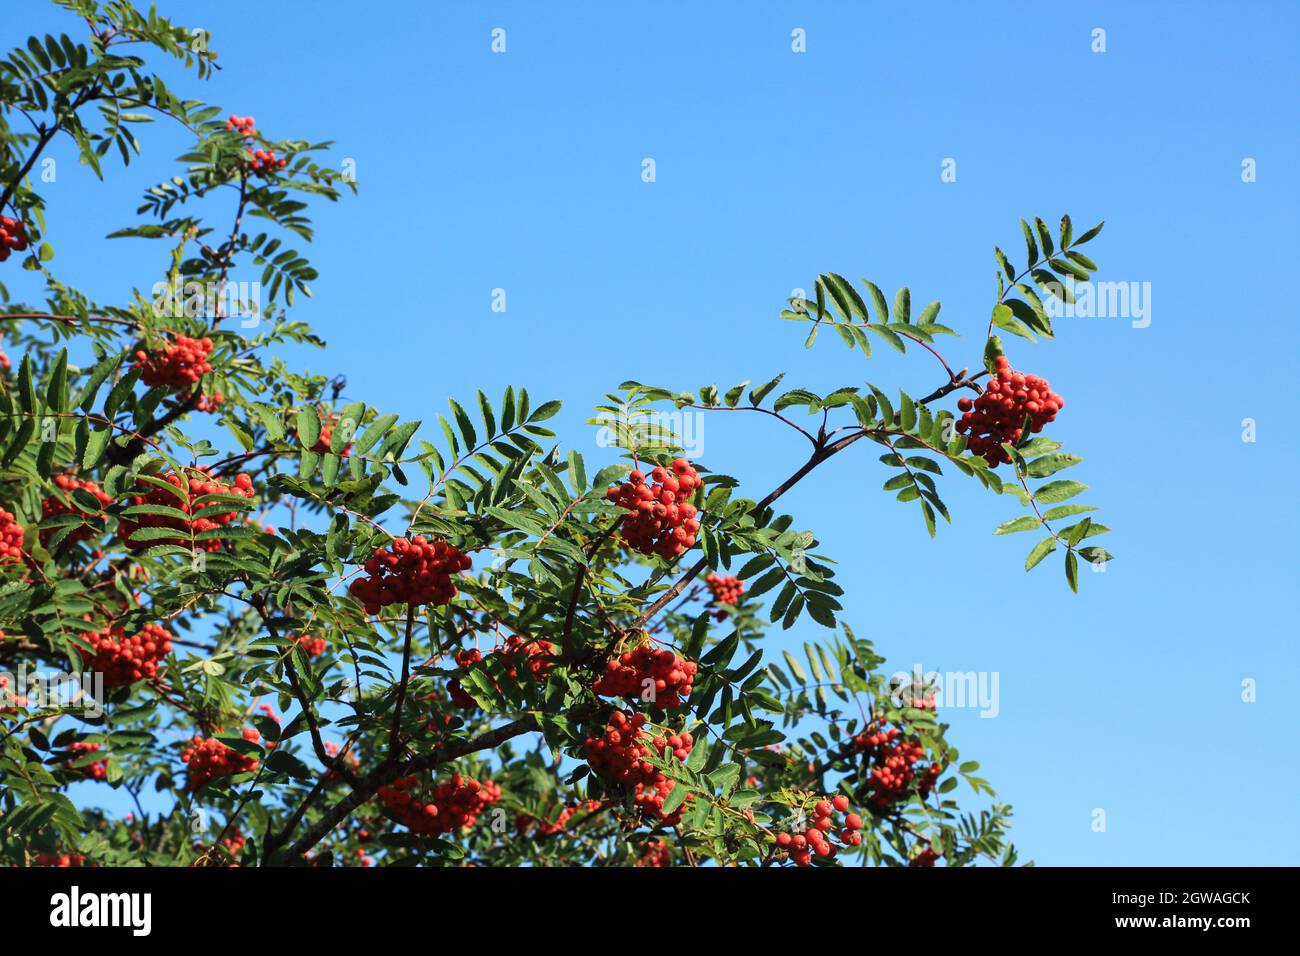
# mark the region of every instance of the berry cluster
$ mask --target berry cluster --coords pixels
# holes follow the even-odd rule
[[[622,520],[622,535],[628,547],[647,555],[656,554],[667,559],[674,558],[693,546],[700,527],[697,510],[691,502],[695,490],[701,487],[702,481],[690,463],[681,457],[671,462],[671,471],[659,465],[651,471],[648,483],[646,474],[638,469],[632,469],[624,485],[608,487],[606,499],[630,511]]]
[[[43,520],[67,514],[84,514],[83,510],[70,504],[71,493],[76,490],[86,491],[98,501],[102,508],[114,502],[112,497],[103,492],[95,481],[77,479],[71,475],[61,474],[53,479],[55,486],[65,494],[46,497],[42,502],[42,510]],[[71,543],[89,539],[97,533],[95,528],[83,525],[65,536],[64,542]],[[39,533],[42,544],[48,547],[49,542],[60,529],[57,527],[41,528]]]
[[[303,647],[304,652],[310,657],[315,657],[319,656],[325,652],[327,648],[327,641],[322,637],[317,637],[309,635],[301,635],[296,638],[296,643]]]
[[[589,815],[602,808],[605,803],[596,799],[589,799],[572,805],[562,807],[558,817],[553,821],[539,820],[528,814],[521,814],[516,817],[516,825],[522,831],[527,832],[535,826],[537,836],[550,836],[564,831],[571,818],[578,813]]]
[[[92,652],[81,651],[85,670],[103,673],[105,687],[128,686],[140,680],[153,679],[156,675],[159,664],[172,648],[170,633],[158,624],[146,624],[137,634],[127,637],[121,625],[110,625],[102,630],[82,633],[80,638],[91,646]]]
[[[642,846],[639,859],[635,862],[635,866],[642,867],[658,868],[671,866],[671,855],[668,842],[662,839],[653,839],[648,841]]]
[[[228,119],[226,123],[226,129],[238,131],[245,138],[250,138],[256,135],[255,120],[252,116],[242,117],[232,114]]]
[[[210,514],[191,520],[183,520],[172,515],[138,514],[122,517],[119,522],[119,535],[131,549],[145,548],[160,544],[190,545],[192,536],[225,526],[238,517],[239,511]],[[148,491],[131,497],[132,505],[162,505],[192,515],[209,509],[214,503],[203,500],[205,496],[221,494],[250,498],[254,496],[251,478],[245,474],[236,475],[233,485],[213,478],[202,468],[197,468],[188,478],[172,473],[163,479],[175,488],[188,491],[188,500],[182,500],[181,496],[152,485]],[[174,538],[154,538],[131,541],[135,532],[144,527],[175,529],[179,534]],[[222,550],[222,543],[216,537],[192,541],[195,548],[210,552]]]
[[[498,801],[501,796],[501,787],[490,780],[484,782],[464,778],[458,774],[449,781],[435,786],[427,803],[409,792],[418,789],[419,782],[416,776],[403,777],[393,781],[392,785],[379,787],[378,796],[386,811],[417,834],[435,835],[457,831],[471,826],[487,806]]]
[[[332,762],[339,759],[349,767],[354,769],[360,767],[360,759],[357,753],[350,748],[345,753],[337,742],[325,741],[326,754]],[[326,775],[326,782],[335,783],[342,781],[345,777],[337,769],[330,769]]]
[[[802,832],[798,833],[781,832],[776,838],[777,845],[789,850],[790,858],[800,867],[811,865],[813,854],[820,858],[833,859],[839,848],[831,841],[835,831],[834,813],[846,814],[838,835],[843,847],[861,845],[863,820],[857,813],[849,812],[851,803],[845,795],[839,794],[829,800],[823,799],[817,801],[813,808],[813,823]]]
[[[908,686],[898,686],[891,695],[891,699],[899,706],[932,711],[937,709],[937,692],[934,686],[923,681],[914,681]]]
[[[939,855],[931,847],[927,846],[908,861],[908,867],[934,867]]]
[[[205,738],[196,735],[180,757],[188,768],[187,790],[196,791],[214,779],[256,770],[260,760],[250,755],[242,755],[215,738]]]
[[[33,866],[58,868],[75,867],[80,867],[88,865],[85,855],[63,853],[47,854],[43,853],[35,856]]]
[[[97,760],[91,763],[80,766],[75,766],[78,760],[90,753],[98,752],[101,748],[101,744],[84,741],[78,741],[71,744],[68,753],[69,758],[65,765],[66,769],[97,781],[104,781],[107,776],[107,760]]]
[[[0,263],[10,257],[11,251],[22,252],[28,248],[28,238],[26,234],[24,224],[19,220],[5,216],[0,216]]]
[[[211,413],[215,414],[219,406],[224,403],[224,396],[220,390],[216,390],[209,394],[200,394],[195,410],[205,413]]]
[[[871,795],[868,801],[875,810],[884,811],[898,801],[908,798],[914,782],[918,781],[918,763],[926,759],[925,749],[919,741],[899,739],[902,732],[897,728],[887,728],[854,738],[857,748],[867,753],[873,764],[868,778]],[[918,791],[923,799],[927,798],[942,770],[940,764],[933,763],[919,770]]]
[[[518,677],[521,668],[533,679],[539,679],[555,664],[554,645],[546,640],[528,641],[518,636],[510,636],[492,652],[501,661],[505,673],[512,678]],[[453,680],[447,685],[453,705],[461,709],[472,709],[478,706],[472,697],[466,693],[458,680]],[[460,668],[466,671],[483,661],[483,654],[476,648],[459,650],[455,655],[455,661]]]
[[[284,158],[278,158],[273,150],[256,149],[248,152],[248,167],[251,172],[257,175],[265,176],[286,166],[288,161]]]
[[[587,736],[584,746],[588,762],[595,772],[607,780],[629,788],[634,801],[647,818],[672,826],[680,822],[684,805],[666,815],[662,811],[663,803],[676,785],[646,759],[650,752],[646,742],[649,736],[644,715],[615,711],[600,736]],[[670,755],[683,762],[691,752],[693,740],[689,732],[667,736],[655,736],[649,741],[662,759]]]
[[[555,647],[550,641],[542,640],[528,641],[518,636],[510,636],[495,651],[501,658],[509,677],[517,677],[521,669],[526,670],[533,679],[540,679],[555,663]]]
[[[631,702],[646,702],[662,709],[671,709],[679,706],[691,696],[697,665],[680,657],[671,650],[641,646],[606,662],[606,673],[593,684],[593,690],[597,695],[625,698]]]
[[[317,442],[312,446],[311,451],[321,454],[330,453],[334,427],[337,427],[338,422],[336,418],[321,424]],[[349,442],[339,453],[341,457],[348,457],[352,446]]]
[[[220,845],[233,856],[237,856],[246,843],[246,839],[239,826],[232,826],[228,835],[220,841]]]
[[[450,576],[471,566],[470,558],[453,545],[441,540],[430,542],[423,535],[412,538],[395,538],[389,547],[378,549],[363,566],[367,576],[354,579],[349,586],[350,593],[364,605],[367,614],[378,614],[381,608],[398,603],[417,605],[447,605],[458,592]]]
[[[711,573],[706,576],[705,582],[715,602],[733,606],[738,604],[745,590],[744,583],[739,577]],[[714,617],[720,621],[726,616],[726,612],[720,610],[714,612]]]
[[[24,530],[18,523],[14,514],[0,507],[0,564],[7,563],[19,563],[22,559],[22,547],[24,535]]]
[[[0,675],[0,714],[13,715],[17,714],[19,709],[27,707],[28,703],[27,697],[15,694],[13,690],[7,690],[10,679],[6,676]],[[15,706],[5,706],[11,704]]]
[[[139,370],[141,381],[150,388],[161,386],[177,389],[188,388],[213,369],[207,360],[214,344],[210,338],[195,339],[176,333],[173,343],[162,348],[147,351],[138,349],[135,353],[134,367]]]
[[[989,382],[984,392],[976,399],[960,398],[957,406],[964,413],[955,426],[958,432],[970,434],[968,448],[975,454],[984,457],[991,467],[1012,461],[1001,443],[1015,444],[1022,439],[1024,419],[1029,416],[1031,431],[1037,434],[1045,424],[1054,420],[1064,403],[1061,396],[1051,391],[1047,381],[1035,375],[1021,373],[1011,369],[1005,354],[996,358],[996,374]]]

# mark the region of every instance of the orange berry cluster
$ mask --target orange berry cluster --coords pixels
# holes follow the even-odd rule
[[[739,577],[709,573],[706,577],[706,583],[715,601],[719,603],[733,605],[737,604],[744,593],[744,582]]]
[[[588,762],[595,772],[605,779],[629,788],[634,801],[647,818],[672,826],[680,822],[684,805],[666,815],[662,811],[663,804],[676,785],[646,759],[650,752],[647,741],[646,718],[642,715],[615,711],[600,736],[588,736],[583,744]],[[667,736],[655,736],[649,742],[663,759],[669,754],[679,760],[685,760],[691,752],[693,739],[689,732]]]
[[[20,708],[25,708],[28,704],[27,696],[19,696],[11,690],[5,690],[9,684],[9,680],[7,676],[0,675],[0,705],[9,700],[14,706],[0,706],[0,714],[12,715],[17,714]]]
[[[43,853],[36,855],[32,864],[39,867],[63,868],[68,867],[80,867],[88,865],[84,855],[63,853],[47,854]]]
[[[360,758],[354,750],[350,749],[341,755],[342,762],[352,768],[360,767]],[[336,758],[340,758],[341,747],[337,742],[327,741],[325,745],[326,754],[333,762]],[[326,775],[326,781],[330,783],[336,783],[344,779],[343,774],[332,768]]]
[[[616,697],[622,696],[631,702],[646,702],[662,709],[671,709],[679,706],[691,696],[697,665],[680,657],[673,650],[641,646],[606,662],[606,673],[594,683],[592,689],[597,695]]]
[[[452,832],[470,827],[486,807],[498,801],[501,796],[501,787],[490,780],[482,782],[456,774],[447,782],[435,785],[428,803],[410,793],[420,785],[416,776],[397,778],[391,785],[378,787],[378,796],[386,811],[408,827],[414,834],[435,835]]]
[[[931,847],[927,846],[909,860],[908,867],[934,867],[939,855]]]
[[[570,819],[578,813],[590,814],[602,808],[604,804],[601,800],[590,799],[576,804],[562,807],[559,816],[553,821],[539,820],[527,814],[521,814],[516,817],[516,825],[522,831],[527,831],[535,826],[537,836],[550,836],[564,831]]]
[[[53,478],[55,486],[65,494],[46,497],[42,502],[43,519],[69,514],[83,514],[82,509],[73,506],[68,500],[74,490],[83,490],[94,496],[102,507],[112,504],[113,498],[102,491],[95,481],[77,479],[71,475],[63,474]],[[86,540],[96,535],[96,528],[83,526],[69,533],[62,541],[69,543]],[[48,546],[49,542],[60,529],[56,527],[42,528],[39,533],[43,545]]]
[[[715,602],[722,604],[734,606],[738,604],[745,591],[744,581],[738,577],[729,575],[720,575],[711,573],[706,576],[705,582]],[[718,609],[713,615],[718,620],[725,618],[727,612]]]
[[[79,636],[92,647],[92,652],[81,651],[84,667],[88,671],[103,673],[105,687],[128,686],[140,680],[153,679],[163,658],[172,650],[171,634],[158,624],[147,624],[137,633],[128,637],[120,625],[111,625],[99,631],[85,632]]]
[[[305,653],[310,657],[316,657],[324,653],[327,648],[327,641],[322,637],[316,637],[309,635],[301,635],[296,638],[296,643],[303,647]]]
[[[641,867],[659,868],[671,866],[671,854],[668,842],[662,839],[654,839],[648,841],[642,846],[639,857],[634,866]]]
[[[21,252],[28,248],[28,240],[23,223],[19,220],[5,216],[0,216],[0,263],[8,259],[12,251]]]
[[[534,679],[539,679],[555,664],[554,645],[546,640],[528,641],[518,636],[510,636],[492,652],[502,661],[506,675],[513,678],[518,676],[520,669],[524,669]],[[451,699],[455,706],[462,709],[472,709],[478,706],[477,702],[465,691],[458,680],[453,680],[447,684]],[[459,650],[455,655],[456,664],[466,671],[483,661],[483,654],[476,648]]]
[[[101,744],[84,741],[78,741],[71,744],[68,754],[69,758],[65,765],[66,769],[97,781],[104,781],[107,776],[107,760],[97,760],[92,763],[81,766],[73,766],[76,762],[87,754],[96,752],[101,749]]]
[[[242,117],[232,114],[228,119],[226,123],[226,129],[238,131],[240,135],[246,138],[252,138],[256,133],[255,120],[252,116]]]
[[[838,835],[842,847],[861,845],[863,820],[857,813],[849,812],[851,804],[845,795],[839,794],[828,800],[823,798],[814,804],[812,824],[800,833],[781,832],[776,838],[777,845],[789,851],[790,857],[799,867],[811,865],[813,854],[820,858],[834,859],[839,849],[832,841],[835,828],[834,813],[844,813],[845,817]]]
[[[955,426],[957,431],[969,435],[968,449],[981,456],[993,467],[1012,460],[1001,443],[1015,444],[1022,439],[1025,417],[1029,415],[1032,434],[1040,432],[1045,424],[1054,420],[1064,403],[1061,396],[1051,391],[1047,381],[1035,375],[1021,373],[1011,369],[1005,354],[996,358],[996,374],[990,380],[982,394],[974,400],[962,397],[958,402],[958,408],[964,413]]]
[[[206,738],[196,735],[181,755],[181,759],[188,767],[187,789],[195,792],[214,779],[257,770],[259,758],[240,754],[214,737]]]
[[[333,429],[337,426],[337,420],[332,420],[322,423],[320,428],[317,442],[312,446],[311,451],[321,454],[330,453],[333,433]],[[352,446],[349,442],[340,452],[340,457],[349,457]]]
[[[200,394],[196,407],[197,411],[205,413],[211,413],[215,414],[219,406],[224,403],[224,396],[220,390],[216,390],[210,394]]]
[[[854,738],[857,748],[867,753],[873,764],[868,778],[871,795],[868,801],[875,810],[883,811],[909,796],[913,783],[919,780],[917,788],[923,800],[928,796],[942,770],[938,764],[932,763],[918,772],[917,764],[926,759],[925,749],[919,741],[900,739],[901,731],[897,728],[888,728]]]
[[[149,388],[161,386],[177,389],[188,388],[213,369],[207,359],[214,345],[210,338],[195,339],[176,333],[173,343],[162,348],[146,351],[142,349],[135,352],[134,367],[139,370],[141,381]]]
[[[471,559],[455,546],[440,540],[430,542],[423,535],[409,539],[402,537],[393,539],[390,546],[379,548],[363,566],[367,576],[354,579],[349,586],[350,593],[364,605],[367,614],[378,614],[381,608],[398,603],[417,605],[446,605],[456,596],[457,590],[451,576],[471,566]]]
[[[702,481],[690,463],[681,457],[671,462],[671,471],[659,465],[648,476],[639,469],[632,470],[623,486],[609,486],[605,498],[631,512],[622,519],[622,535],[628,547],[647,555],[656,554],[669,560],[694,546],[700,526],[697,510],[691,502],[695,490],[701,487]]]
[[[251,172],[257,175],[266,176],[270,173],[286,167],[287,160],[276,156],[275,152],[271,150],[255,149],[248,153],[248,167]]]
[[[162,544],[191,545],[191,536],[225,526],[238,517],[239,512],[231,511],[213,514],[191,520],[183,520],[172,515],[142,514],[124,516],[119,519],[119,534],[125,544],[132,549],[140,549]],[[172,473],[163,479],[175,488],[188,490],[188,500],[153,485],[144,493],[131,497],[132,505],[158,505],[170,507],[191,515],[209,508],[213,503],[202,500],[204,496],[219,494],[250,498],[254,496],[251,478],[245,474],[236,475],[233,485],[213,478],[202,468],[196,468],[188,478]],[[132,537],[139,529],[148,527],[173,529],[179,533],[177,537],[132,541]],[[209,552],[222,550],[222,542],[214,537],[193,541],[194,547]]]
[[[18,524],[16,515],[0,507],[0,563],[16,563],[22,560],[22,547],[24,535],[24,529]]]

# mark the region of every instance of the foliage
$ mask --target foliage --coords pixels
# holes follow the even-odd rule
[[[161,624],[175,636],[155,676],[106,689],[102,715],[77,700],[8,699],[0,710],[0,857],[22,866],[65,852],[105,866],[135,863],[636,864],[651,840],[667,839],[673,863],[770,864],[789,862],[775,836],[799,829],[823,794],[843,794],[866,820],[861,843],[829,861],[897,865],[941,857],[946,865],[1017,861],[1006,834],[1010,811],[950,742],[933,708],[887,683],[876,649],[844,623],[833,561],[775,502],[827,460],[863,440],[883,446],[884,489],[918,508],[929,534],[951,516],[938,491],[944,465],[1031,509],[994,533],[1045,530],[1026,567],[1062,547],[1069,585],[1077,588],[1077,562],[1110,558],[1084,541],[1108,530],[1071,502],[1084,485],[1049,477],[1080,462],[1055,440],[1028,436],[1014,448],[1011,480],[969,453],[940,399],[978,386],[1003,348],[993,328],[1032,340],[1053,334],[1040,294],[1069,295],[1058,277],[1086,278],[1096,266],[1078,250],[1101,226],[1075,238],[1066,216],[1055,239],[1040,219],[1023,224],[1029,266],[1017,275],[1003,252],[981,370],[955,372],[939,353],[938,302],[914,314],[906,287],[889,304],[877,285],[818,276],[813,300],[793,299],[783,318],[809,324],[808,346],[826,329],[869,359],[873,342],[928,351],[944,368],[941,386],[923,397],[852,384],[823,395],[771,382],[690,392],[626,382],[597,406],[595,424],[613,427],[621,459],[594,463],[561,448],[547,423],[560,409],[521,387],[454,400],[428,425],[344,396],[342,383],[287,368],[275,350],[284,343],[324,344],[288,311],[317,275],[295,244],[312,240],[309,203],[335,200],[354,183],[312,158],[330,144],[254,137],[287,164],[264,175],[250,166],[247,138],[214,107],[176,95],[150,67],[148,57],[173,58],[203,80],[217,67],[206,37],[123,1],[57,0],[85,23],[89,38],[33,37],[0,62],[0,211],[23,221],[32,245],[20,264],[45,284],[42,305],[13,302],[1,285],[3,330],[22,355],[0,382],[0,503],[23,530],[23,559],[0,563],[0,669],[80,672],[89,655],[87,632]],[[111,235],[162,244],[159,286],[118,305],[96,303],[54,275],[54,251],[32,170],[45,147],[65,133],[97,176],[139,151],[134,129],[152,121],[178,122],[194,136],[178,175],[146,191],[137,222]],[[698,550],[671,561],[628,552],[617,531],[624,511],[604,494],[633,468],[670,463],[680,449],[641,412],[752,410],[800,432],[810,454],[780,486],[760,498],[744,497],[740,479],[700,469]],[[474,558],[450,604],[364,609],[347,588],[394,535],[445,541]],[[692,735],[686,759],[650,752],[646,761],[673,783],[659,818],[637,808],[627,787],[591,771],[584,743],[620,707],[645,712],[657,736]],[[597,696],[592,685],[613,656],[651,641],[699,665],[689,702],[674,710]],[[410,776],[421,795],[455,774],[502,788],[470,826],[439,834],[413,833],[382,795]],[[191,388],[145,384],[133,355],[168,348],[178,334],[211,341],[210,368]],[[888,801],[872,773],[881,752],[864,739],[892,727],[921,749],[923,774]],[[197,787],[182,758],[197,734],[257,763]],[[104,786],[130,794],[137,812],[125,820],[70,800],[66,789],[99,765]],[[767,630],[806,618],[824,630],[800,655],[764,652]],[[711,603],[700,575],[725,569],[748,582],[737,605]],[[200,210],[227,197],[236,209],[228,229],[210,227]],[[265,302],[231,295],[244,271],[261,278]],[[111,503],[57,481],[68,474],[95,484]],[[955,797],[961,780],[984,807],[963,813]],[[479,645],[503,649],[478,661],[459,653]],[[250,476],[252,497],[236,492],[236,475]]]

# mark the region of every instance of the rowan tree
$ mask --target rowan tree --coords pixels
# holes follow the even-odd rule
[[[1088,540],[1108,530],[1074,500],[1086,486],[1051,476],[1081,460],[1061,450],[1062,394],[1031,373],[1030,343],[1052,336],[1050,301],[1097,268],[1079,249],[1101,230],[1023,221],[1025,268],[997,249],[996,299],[974,352],[938,319],[940,308],[827,272],[780,314],[869,357],[881,344],[934,366],[936,387],[923,397],[862,383],[820,394],[772,381],[688,390],[626,381],[596,404],[592,424],[611,429],[614,447],[598,462],[565,447],[547,424],[560,408],[520,387],[454,399],[430,424],[375,407],[318,373],[291,370],[278,355],[285,344],[325,345],[291,310],[317,276],[299,247],[313,238],[309,210],[357,188],[321,158],[331,145],[292,138],[173,91],[153,70],[170,58],[204,81],[218,65],[207,37],[122,1],[62,0],[72,35],[32,37],[0,63],[0,283],[26,269],[34,294],[19,302],[0,284],[6,358],[0,384],[0,653],[0,856],[13,865],[661,865],[1014,864],[1008,809],[951,742],[928,688],[892,685],[876,649],[841,619],[841,587],[816,535],[779,510],[780,498],[834,456],[879,454],[886,493],[917,511],[930,536],[949,516],[939,486],[952,472],[1026,508],[994,533],[1039,532],[1025,569],[1060,551],[1069,587],[1078,588],[1078,564],[1111,557]],[[97,177],[135,158],[144,123],[180,124],[193,139],[173,176],[145,192],[137,218],[109,238],[143,242],[138,290],[129,302],[97,303],[56,271],[55,243],[92,241],[68,222],[47,222],[35,166],[52,142],[66,136]],[[655,412],[723,412],[759,414],[807,439],[807,455],[770,491],[687,458]],[[68,785],[87,781],[131,798],[130,816],[69,799]],[[813,632],[800,653],[772,651],[773,634],[800,624]],[[90,677],[85,696],[32,682],[39,674]],[[257,277],[262,297],[245,301],[235,277]],[[1018,337],[1014,358],[997,332]]]

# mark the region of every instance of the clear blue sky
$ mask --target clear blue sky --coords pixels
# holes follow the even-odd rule
[[[1152,283],[1151,326],[1136,330],[1127,319],[1060,319],[1055,342],[1011,344],[1014,364],[1046,376],[1068,401],[1052,432],[1087,461],[1068,475],[1089,483],[1117,560],[1071,595],[1054,557],[1029,576],[1021,568],[1033,536],[990,536],[1018,507],[952,475],[942,486],[955,520],[930,541],[915,510],[878,490],[886,475],[869,450],[841,457],[784,502],[840,561],[847,620],[899,666],[1000,673],[999,717],[950,710],[953,739],[1016,808],[1014,839],[1039,864],[1294,864],[1300,861],[1296,761],[1296,429],[1288,418],[1298,354],[1294,306],[1282,283],[1295,275],[1300,186],[1297,104],[1300,19],[1295,3],[882,4],[878,3],[422,3],[216,4],[170,0],[163,11],[211,30],[225,70],[198,95],[256,119],[267,134],[337,140],[332,160],[355,159],[361,194],[318,216],[316,298],[300,310],[330,341],[328,353],[303,355],[314,370],[347,374],[350,395],[410,418],[430,418],[448,398],[524,384],[537,399],[562,398],[561,436],[593,462],[605,454],[582,422],[603,393],[628,378],[685,388],[773,376],[819,391],[867,380],[918,395],[939,384],[925,355],[860,357],[827,337],[804,353],[799,329],[775,318],[789,292],[832,270],[943,303],[943,320],[966,334],[945,347],[956,363],[974,365],[993,297],[994,243],[1023,260],[1018,217],[1073,215],[1078,231],[1104,217],[1107,229],[1088,249],[1103,279]],[[62,144],[59,182],[47,187],[60,272],[109,302],[158,278],[139,243],[86,241],[130,221],[139,191],[165,173],[183,140],[162,128],[144,131],[148,158],[99,189]],[[703,460],[760,496],[791,470],[802,450],[767,419],[709,418]],[[5,48],[35,29],[76,29],[76,21],[35,0],[10,3],[0,33]],[[507,30],[507,53],[490,53],[492,28]],[[1244,678],[1258,681],[1258,703],[1240,701]],[[492,289],[506,289],[508,312],[490,311]],[[791,52],[792,29],[806,29],[807,53]],[[656,160],[657,183],[641,182],[642,158]],[[943,159],[957,160],[957,182],[940,182]],[[1258,182],[1241,182],[1245,157],[1257,160]],[[1107,811],[1107,833],[1092,832],[1092,809]],[[1106,53],[1090,52],[1095,27],[1106,29]],[[1258,441],[1240,440],[1245,417],[1257,420]],[[812,640],[820,629],[805,620],[792,636]]]

